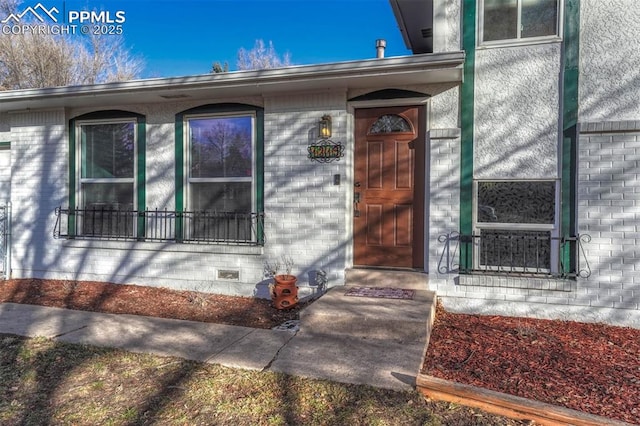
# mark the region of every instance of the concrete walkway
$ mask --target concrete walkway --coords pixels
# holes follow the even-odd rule
[[[291,375],[400,390],[414,389],[417,374],[424,355],[429,319],[432,315],[433,293],[418,289],[413,300],[370,299],[344,296],[347,287],[336,287],[303,310],[300,331],[266,330],[234,326],[128,315],[105,314],[30,305],[7,303],[0,304],[0,332],[32,337],[41,336],[65,342],[117,348],[135,352],[177,357],[202,362],[215,363],[234,368],[281,372]]]

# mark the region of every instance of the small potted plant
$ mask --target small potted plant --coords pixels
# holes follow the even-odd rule
[[[289,256],[283,255],[281,259],[282,259],[282,265],[284,272],[283,274],[274,274],[274,280],[276,284],[289,285],[294,285],[297,281],[297,277],[291,274],[292,269],[294,265],[293,259]]]
[[[272,278],[274,282],[269,286],[272,299],[274,306],[278,309],[287,309],[295,306],[298,302],[298,297],[297,277],[291,273],[294,264],[293,259],[289,256],[283,255],[280,260],[265,263],[265,271],[266,275]],[[279,273],[282,268],[285,273]]]

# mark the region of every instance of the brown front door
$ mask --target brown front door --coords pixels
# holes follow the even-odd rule
[[[424,246],[424,138],[423,107],[390,107],[356,110],[354,202],[354,265],[423,268]]]

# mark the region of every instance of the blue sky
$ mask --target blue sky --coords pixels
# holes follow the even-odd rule
[[[410,54],[403,41],[388,0],[142,0],[66,0],[66,10],[86,10],[125,11],[126,21],[122,25],[125,42],[133,53],[143,58],[146,64],[143,77],[166,77],[209,73],[213,61],[228,62],[232,71],[236,68],[237,51],[242,47],[251,49],[257,39],[272,41],[278,53],[289,52],[293,64],[301,65],[371,58],[375,57],[375,39],[382,38],[387,40],[386,56],[398,56]],[[62,0],[38,0],[47,6],[54,6]],[[21,5],[26,6],[33,2],[26,0]]]

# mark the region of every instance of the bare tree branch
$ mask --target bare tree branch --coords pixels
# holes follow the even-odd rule
[[[0,0],[0,14],[2,14],[2,16],[8,16],[8,15],[17,11],[17,8],[21,0]]]
[[[101,83],[106,82],[130,80],[139,76],[143,68],[142,60],[134,56],[125,48],[123,37],[112,35],[94,35],[90,36],[72,35],[60,35],[24,32],[16,34],[5,34],[0,37],[0,90],[50,87]],[[9,13],[17,11],[20,0],[0,0],[0,11]]]
[[[239,49],[238,53],[237,66],[238,70],[252,70],[278,68],[291,65],[289,53],[285,53],[282,58],[279,56],[270,40],[267,47],[261,38],[260,40],[256,40],[254,47],[250,51],[243,48]]]
[[[217,61],[212,64],[211,73],[225,73],[229,71],[229,66],[228,62],[225,61],[223,65],[218,61]]]

